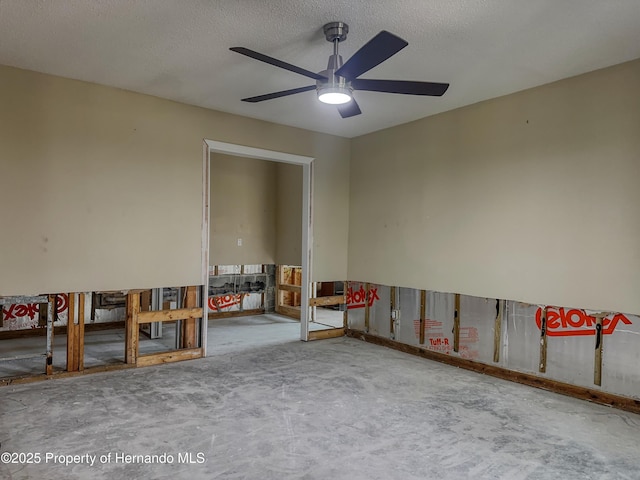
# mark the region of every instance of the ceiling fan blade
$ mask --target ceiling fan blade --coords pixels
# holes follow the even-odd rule
[[[416,95],[441,96],[447,91],[449,84],[445,83],[423,82],[413,81],[380,80],[368,79],[357,79],[352,81],[352,85],[355,90],[360,90],[401,94]]]
[[[246,102],[255,103],[291,95],[308,91],[315,90],[317,86],[313,85],[312,86],[308,86],[276,92],[271,93],[242,99],[242,101]]]
[[[243,47],[231,47],[230,50],[280,68],[305,76],[317,80],[326,80],[326,77],[318,74],[285,62],[268,56]]]
[[[358,115],[362,113],[355,99],[352,96],[352,100],[350,102],[343,104],[337,106],[339,112],[342,118],[346,118]]]
[[[361,48],[340,68],[336,71],[336,75],[344,77],[348,80],[352,80],[378,65],[392,56],[408,45],[406,41],[386,31],[381,31]]]

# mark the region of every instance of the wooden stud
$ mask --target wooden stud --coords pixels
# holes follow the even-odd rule
[[[364,317],[365,331],[367,334],[370,330],[370,308],[369,304],[370,294],[370,284],[366,282],[365,287],[365,298]]]
[[[80,371],[84,371],[84,344],[85,322],[85,293],[79,293],[78,310],[78,318],[77,349],[77,359],[78,357],[77,370]]]
[[[77,343],[76,336],[78,332],[75,322],[75,293],[68,293],[68,308],[67,331],[67,360],[66,358],[67,371],[77,371]]]
[[[130,364],[136,364],[139,351],[139,333],[138,316],[140,312],[140,292],[133,293],[129,292],[127,295],[127,312],[125,340],[125,363]]]
[[[47,313],[47,344],[46,361],[45,372],[48,376],[53,374],[53,356],[54,334],[54,326],[55,312],[57,308],[57,295],[49,295],[48,298],[49,299]]]
[[[543,373],[546,372],[547,356],[547,337],[546,333],[547,327],[547,308],[546,305],[542,311],[541,325],[540,330],[541,331],[540,338],[540,351],[539,372]]]
[[[500,299],[496,299],[496,315],[494,323],[494,346],[493,361],[497,364],[500,360],[501,335],[502,317],[502,312],[504,304]]]
[[[332,329],[316,330],[309,331],[308,341],[325,339],[341,337],[345,335],[346,330],[343,328],[330,328]]]
[[[421,290],[420,295],[420,306],[419,337],[419,344],[424,346],[425,340],[425,331],[426,313],[426,309],[427,299],[426,301],[427,294],[426,290]]]
[[[455,294],[454,320],[453,333],[453,352],[459,352],[460,334],[460,294]]]
[[[196,328],[196,319],[193,317],[189,317],[183,320],[182,329],[182,348],[192,349],[197,347]],[[183,306],[188,309],[195,308],[197,307],[197,290],[195,286],[188,286],[186,289],[186,296]],[[203,309],[199,309],[199,313],[198,317],[203,317]]]
[[[602,385],[602,363],[603,345],[604,337],[602,329],[603,327],[603,320],[606,315],[601,313],[595,315],[596,321],[596,334],[594,368],[594,384],[600,386]]]
[[[390,306],[389,329],[390,339],[395,339],[395,319],[396,311],[395,313],[396,307],[396,287],[392,286],[390,288]]]
[[[343,303],[344,307],[343,316],[343,326],[345,329],[348,328],[348,313],[347,294],[348,290],[349,282],[345,281],[344,283],[343,281]]]
[[[334,295],[336,296],[318,297],[313,297],[309,299],[309,307],[318,306],[324,306],[339,305],[344,303],[344,295]]]
[[[275,303],[274,307],[276,313],[280,313],[280,307],[282,304],[282,292],[280,288],[281,278],[281,272],[282,266],[277,264],[276,269],[276,278]]]

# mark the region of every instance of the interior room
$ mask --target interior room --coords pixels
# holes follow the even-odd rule
[[[410,2],[277,0],[268,2],[8,0],[0,8],[0,478],[239,478],[638,479],[640,470],[640,189],[640,10],[636,0],[511,2],[415,1]]]

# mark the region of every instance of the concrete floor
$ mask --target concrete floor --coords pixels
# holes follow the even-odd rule
[[[353,339],[342,338],[305,343],[297,341],[298,323],[264,316],[243,324],[225,320],[210,329],[212,357],[188,362],[0,388],[0,452],[38,452],[43,456],[40,465],[0,464],[0,479],[110,479],[114,478],[195,479],[471,479],[640,479],[640,416],[446,366]],[[66,455],[97,454],[96,465],[45,463],[45,452]],[[166,464],[116,463],[115,454],[158,455],[173,455]],[[179,462],[178,454],[191,453],[193,464]]]

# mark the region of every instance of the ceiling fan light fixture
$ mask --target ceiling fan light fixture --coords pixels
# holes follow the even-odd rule
[[[352,100],[351,92],[349,88],[345,87],[337,86],[331,87],[318,88],[318,99],[322,102],[327,104],[338,105],[347,103]]]

